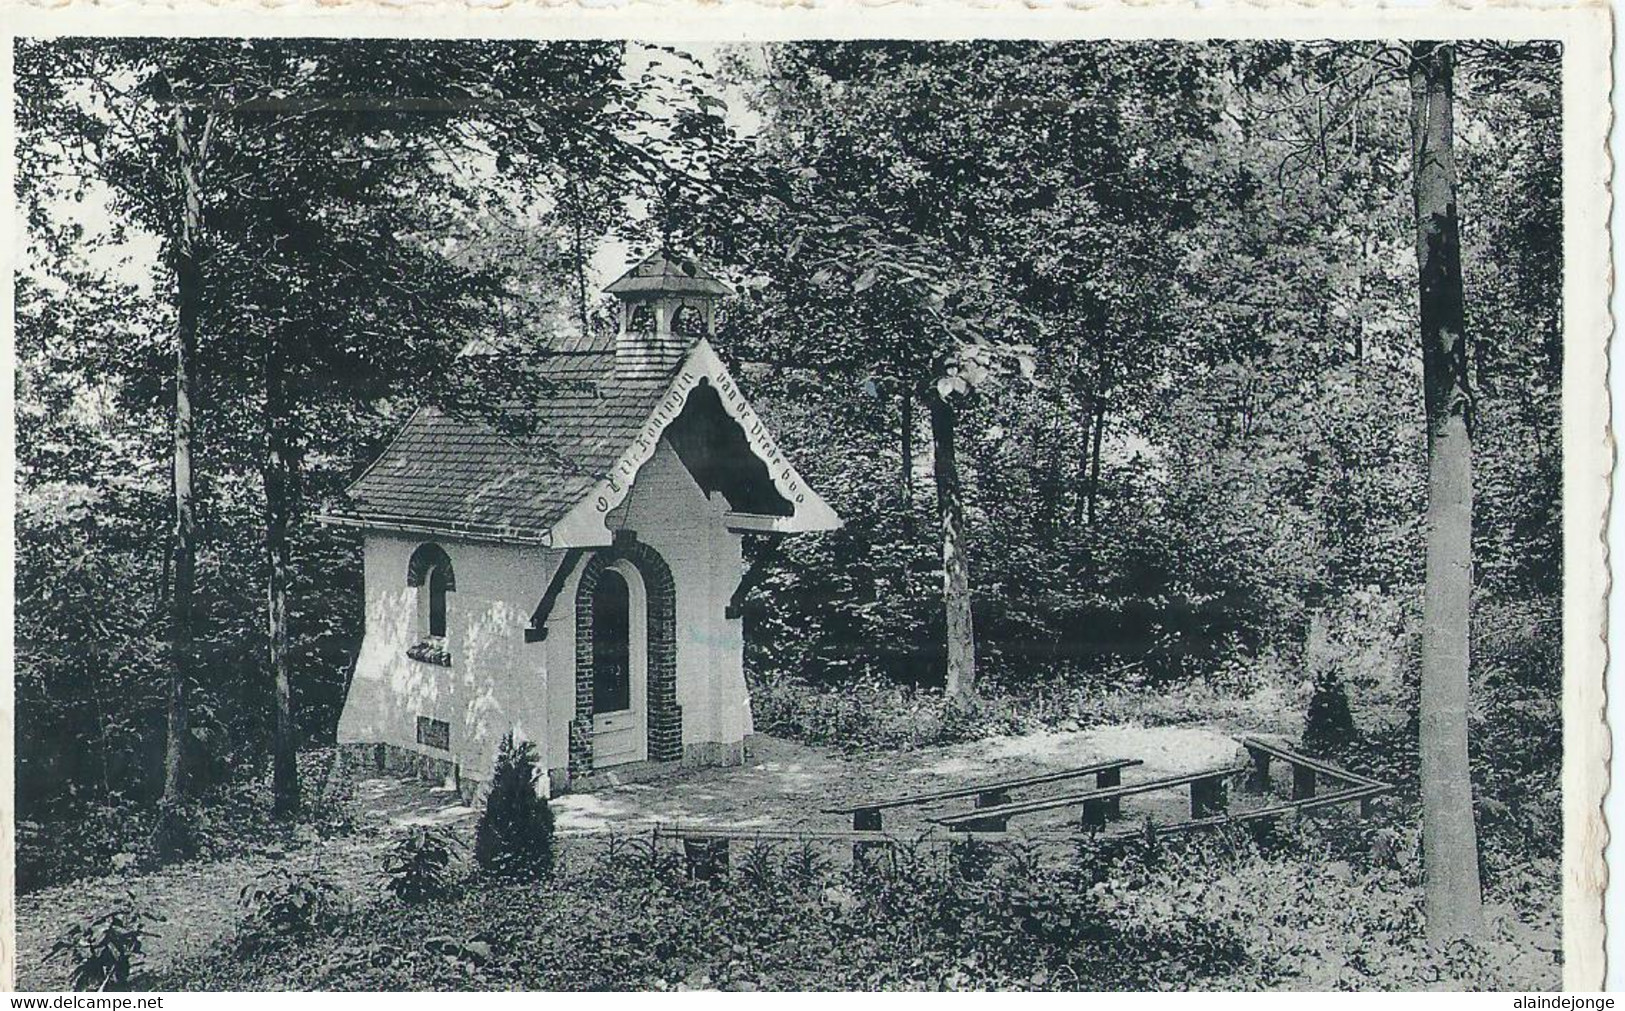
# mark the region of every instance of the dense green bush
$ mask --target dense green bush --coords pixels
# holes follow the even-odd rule
[[[1236,658],[1215,665],[1212,676],[1171,689],[1154,685],[1131,666],[1116,667],[1092,677],[1014,685],[988,680],[969,705],[951,705],[940,689],[895,684],[871,675],[833,684],[813,682],[791,674],[764,675],[747,672],[755,727],[763,733],[811,744],[874,752],[959,743],[996,735],[1125,723],[1153,726],[1240,721],[1251,730],[1297,733],[1296,717],[1283,706],[1278,660],[1267,656],[1257,659]]]
[[[487,873],[504,879],[535,880],[549,876],[554,860],[554,820],[548,800],[539,794],[537,788],[540,774],[535,746],[528,741],[516,741],[511,731],[501,740],[484,808],[476,829],[474,854],[477,864]]]
[[[449,903],[426,906],[412,924],[356,915],[332,938],[269,958],[228,965],[193,963],[182,971],[209,974],[186,982],[214,986],[273,986],[284,980],[336,988],[453,986],[593,989],[717,987],[730,988],[1058,988],[1148,985],[1167,952],[1177,952],[1193,981],[1210,972],[1233,968],[1244,954],[1229,932],[1208,914],[1168,909],[1141,926],[1100,902],[1093,866],[1076,860],[1046,867],[1033,852],[980,848],[975,875],[964,875],[965,860],[936,847],[900,846],[895,854],[859,871],[837,865],[815,843],[783,848],[762,843],[739,854],[733,874],[721,881],[689,882],[675,848],[641,837],[608,840],[596,859],[538,885],[481,880]],[[419,957],[426,936],[464,937],[474,922],[494,941],[490,960],[478,967]]]
[[[91,457],[81,463],[85,483],[49,484],[22,489],[18,529],[17,608],[18,790],[19,816],[35,821],[67,824],[95,806],[155,802],[162,787],[169,646],[164,640],[165,602],[156,591],[167,584],[165,553],[150,532],[165,529],[167,483],[147,484],[129,474],[138,462]],[[264,674],[265,595],[258,573],[264,557],[256,530],[263,512],[253,493],[222,479],[213,496],[201,503],[210,533],[198,560],[196,668],[204,672],[188,688],[190,712],[186,754],[192,787],[200,794],[226,785],[267,760],[271,682]],[[358,641],[360,594],[358,539],[351,533],[307,523],[298,528],[293,549],[294,578],[302,590],[291,601],[292,664],[304,742],[331,743],[343,695],[343,677]]]
[[[356,831],[358,824],[353,771],[342,748],[333,747],[301,753],[300,765],[307,782],[300,817],[303,822],[310,825],[322,839],[348,835]]]
[[[1536,871],[1546,880],[1541,889],[1556,893],[1561,844],[1561,773],[1562,733],[1561,692],[1562,681],[1561,606],[1559,599],[1498,600],[1485,598],[1476,602],[1473,627],[1470,753],[1486,886],[1493,886],[1498,876]],[[1402,708],[1397,718],[1373,726],[1345,756],[1351,767],[1400,787],[1401,798],[1416,799],[1420,764],[1416,700],[1419,689],[1419,657],[1412,651],[1396,697]],[[1360,694],[1350,697],[1356,713],[1363,708]]]
[[[794,676],[751,679],[752,716],[758,730],[772,735],[818,745],[828,745],[850,750],[891,750],[955,743],[999,733],[1013,733],[1039,725],[1041,713],[1004,698],[979,698],[962,707],[950,704],[941,690],[894,684],[872,675],[834,684],[815,684]]]
[[[16,883],[20,894],[84,877],[98,877],[149,859],[147,846],[156,820],[154,809],[127,799],[117,803],[87,808],[81,818],[63,821],[39,822],[23,819],[16,824]]]
[[[1511,894],[1530,892],[1537,898],[1529,904],[1555,910],[1560,888],[1562,844],[1562,696],[1561,603],[1559,597],[1525,602],[1483,602],[1475,610],[1470,747],[1480,839],[1481,862],[1486,888]]]

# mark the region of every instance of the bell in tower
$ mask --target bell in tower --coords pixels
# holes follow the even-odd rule
[[[731,290],[695,260],[655,252],[604,289],[620,301],[620,324],[616,347],[618,372],[663,374],[678,363],[699,338],[714,334],[716,302]]]

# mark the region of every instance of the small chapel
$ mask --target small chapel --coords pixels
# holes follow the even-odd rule
[[[365,630],[337,732],[342,745],[371,745],[378,763],[443,777],[471,797],[490,774],[499,742],[509,732],[536,745],[553,792],[590,785],[606,769],[628,774],[664,763],[739,764],[754,726],[743,668],[743,629],[737,601],[744,572],[742,534],[784,535],[835,529],[841,520],[796,471],[709,342],[727,286],[695,261],[656,252],[606,288],[619,304],[619,327],[612,343],[580,335],[529,364],[548,392],[514,409],[529,412],[522,435],[428,406],[420,407],[325,520],[360,528],[364,553]]]

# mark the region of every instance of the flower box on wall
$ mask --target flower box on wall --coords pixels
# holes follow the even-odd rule
[[[448,646],[443,638],[434,637],[424,639],[412,646],[406,651],[409,658],[422,662],[447,667],[451,667],[451,657]]]

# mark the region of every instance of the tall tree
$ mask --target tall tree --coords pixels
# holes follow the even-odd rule
[[[201,251],[203,224],[202,174],[213,124],[212,115],[192,117],[186,109],[176,108],[172,115],[174,177],[180,205],[176,241],[171,245],[176,283],[176,332],[174,344],[174,397],[172,461],[174,518],[172,541],[173,584],[171,590],[171,671],[167,696],[164,782],[161,803],[164,811],[166,849],[179,845],[179,806],[186,788],[187,715],[186,695],[193,668],[193,605],[197,543],[193,480],[193,388],[202,292]]]
[[[287,394],[288,368],[283,359],[283,336],[279,329],[271,329],[264,337],[264,410],[265,454],[263,464],[263,483],[265,495],[265,548],[267,571],[267,640],[275,703],[273,731],[273,814],[284,819],[294,817],[300,804],[300,788],[297,766],[297,741],[289,651],[289,624],[290,542],[295,513],[297,471],[294,459],[293,415]]]
[[[946,633],[946,673],[945,692],[951,698],[963,702],[974,694],[976,665],[973,617],[971,608],[970,569],[967,556],[962,483],[959,476],[955,447],[956,411],[951,383],[946,390],[932,390],[928,397],[933,444],[933,459],[939,518]]]
[[[1446,42],[1413,42],[1410,68],[1413,185],[1420,292],[1420,324],[1427,423],[1428,481],[1420,715],[1424,858],[1427,924],[1430,939],[1441,941],[1475,932],[1481,920],[1481,899],[1468,746],[1470,612],[1472,592],[1472,394],[1469,383],[1454,144],[1454,47]]]

